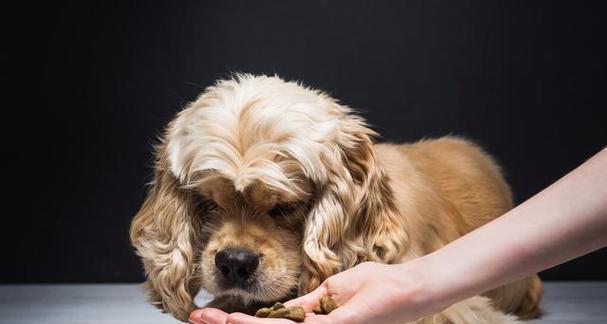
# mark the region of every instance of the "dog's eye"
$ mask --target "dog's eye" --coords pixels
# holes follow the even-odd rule
[[[276,204],[268,213],[269,215],[273,217],[277,217],[286,215],[290,214],[296,210],[297,206],[293,204]]]

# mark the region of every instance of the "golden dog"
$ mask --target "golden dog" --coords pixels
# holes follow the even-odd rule
[[[362,262],[401,263],[431,252],[502,214],[512,207],[511,194],[495,162],[479,147],[463,139],[447,137],[410,144],[373,144],[374,133],[361,117],[326,94],[277,77],[238,75],[233,79],[223,80],[208,88],[170,123],[156,151],[155,179],[143,206],[132,222],[131,241],[143,260],[151,302],[184,322],[195,307],[193,299],[202,287],[216,296],[211,305],[229,311],[246,311],[311,291],[328,277]],[[440,313],[420,319],[419,323],[511,323],[538,315],[542,286],[538,276],[533,276],[458,303]]]

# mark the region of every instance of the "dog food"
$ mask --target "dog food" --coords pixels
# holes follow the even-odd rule
[[[303,307],[294,307],[286,308],[281,302],[277,302],[270,308],[265,307],[258,310],[255,314],[256,317],[267,318],[283,318],[290,319],[297,322],[303,322],[305,318],[305,312]]]
[[[337,308],[337,304],[335,302],[331,297],[327,296],[323,296],[320,300],[320,304],[319,307],[315,308],[313,311],[317,314],[328,314]]]
[[[305,319],[305,312],[303,308],[299,306],[286,308],[282,303],[278,302],[268,309],[268,307],[260,308],[255,314],[256,317],[265,318],[283,318],[290,319],[297,322],[303,322]],[[325,296],[320,299],[320,304],[312,311],[316,314],[322,314],[326,315],[337,308],[337,304],[335,302],[330,296]]]

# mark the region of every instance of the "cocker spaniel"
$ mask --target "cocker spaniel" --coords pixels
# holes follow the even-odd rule
[[[227,311],[245,311],[310,292],[328,277],[362,262],[401,263],[431,252],[512,208],[511,193],[495,162],[479,147],[463,139],[448,137],[408,144],[374,144],[375,133],[354,111],[322,92],[269,76],[237,75],[233,79],[223,80],[208,88],[167,126],[162,142],[156,148],[155,178],[144,203],[132,222],[131,240],[143,262],[147,279],[145,285],[152,303],[182,321],[187,321],[189,313],[195,308],[194,297],[202,287],[216,296],[211,305]],[[418,323],[510,323],[538,315],[542,286],[538,276],[533,276],[458,303],[440,313],[420,319]]]

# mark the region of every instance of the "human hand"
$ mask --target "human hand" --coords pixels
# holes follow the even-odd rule
[[[428,297],[432,287],[428,283],[426,272],[420,270],[424,267],[406,266],[409,264],[389,265],[370,262],[366,262],[328,278],[314,291],[306,295],[285,303],[285,307],[301,306],[305,308],[306,314],[305,323],[321,323],[325,324],[334,323],[368,323],[372,321],[375,324],[400,322],[414,320],[430,312],[437,305],[432,305]],[[214,308],[204,308],[193,311],[190,316],[190,322],[197,324],[242,324],[246,323],[263,324],[292,324],[295,322],[285,319],[275,319],[259,318],[240,313],[229,314]],[[336,310],[327,315],[317,315],[311,312],[318,304],[322,296],[331,296],[339,306]]]

